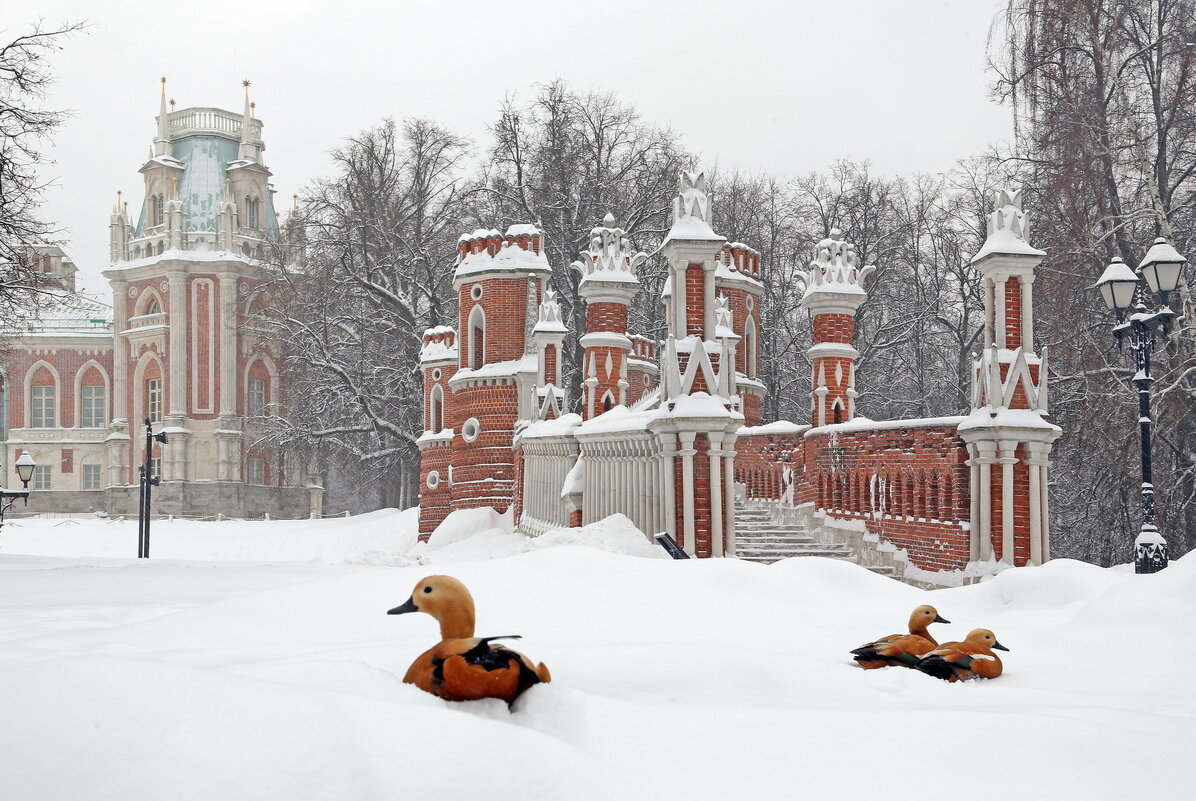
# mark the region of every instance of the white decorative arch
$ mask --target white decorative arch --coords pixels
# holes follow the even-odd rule
[[[434,433],[437,433],[445,428],[444,423],[445,412],[444,405],[444,395],[442,387],[438,384],[432,388],[429,398],[428,421],[428,430]]]
[[[474,305],[469,315],[467,327],[467,336],[468,346],[467,350],[468,360],[467,367],[475,369],[485,364],[486,316],[482,305]],[[477,342],[476,329],[482,330],[481,342]]]
[[[60,374],[53,364],[42,359],[31,365],[25,374],[24,381],[25,416],[25,428],[32,428],[32,380],[42,367],[46,367],[53,377],[55,389],[55,401],[54,428],[61,428],[62,385]]]
[[[157,364],[160,378],[163,382],[163,403],[165,412],[166,394],[166,374],[160,357],[155,351],[147,350],[139,359],[134,372],[133,384],[134,396],[133,409],[135,413],[133,419],[139,422],[145,419],[148,414],[148,400],[145,396],[145,374],[151,362]]]
[[[745,337],[747,369],[744,371],[749,378],[756,379],[758,370],[757,367],[757,334],[756,325],[754,319],[749,315],[745,329]]]
[[[618,404],[612,392],[609,389],[603,396],[599,403],[600,410],[597,414],[602,414],[611,409]]]
[[[152,287],[148,286],[139,295],[136,302],[134,316],[143,316],[149,313],[149,308],[154,301],[156,301],[160,310],[165,310],[165,303],[160,293]]]
[[[833,402],[831,408],[831,418],[830,422],[837,423],[847,422],[847,413],[845,405],[841,397],[837,397]]]
[[[75,375],[74,384],[74,401],[73,406],[75,427],[80,429],[82,418],[82,379],[93,367],[98,370],[103,379],[104,391],[104,409],[103,416],[106,426],[111,417],[112,402],[111,391],[111,382],[108,372],[102,364],[93,358],[81,365]]]

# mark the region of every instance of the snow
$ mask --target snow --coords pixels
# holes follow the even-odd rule
[[[432,554],[473,544],[475,559],[438,564],[337,563],[340,555],[372,540],[397,555],[414,536],[413,512],[380,512],[342,520],[257,523],[155,523],[155,559],[135,561],[136,524],[91,520],[75,527],[23,519],[19,528],[5,526],[0,563],[0,703],[0,798],[10,801],[56,798],[287,799],[465,798],[480,791],[491,800],[783,798],[804,792],[837,798],[882,785],[889,799],[925,798],[928,787],[964,786],[969,799],[1173,797],[1185,786],[1196,723],[1196,687],[1182,668],[1196,658],[1196,558],[1188,555],[1153,576],[1059,560],[1038,568],[1011,568],[980,584],[926,592],[871,573],[850,563],[806,557],[766,566],[729,559],[672,561],[643,547],[618,517],[578,530],[549,533],[496,561],[514,536],[500,528],[468,534],[471,528],[507,521],[473,510],[456,516]],[[409,662],[437,639],[436,623],[425,615],[387,616],[421,577],[437,570],[463,579],[475,596],[481,634],[523,634],[516,647],[551,667],[553,683],[534,687],[509,711],[499,702],[448,704],[399,681]],[[929,602],[954,623],[933,628],[940,641],[960,638],[973,627],[991,628],[1011,652],[1001,654],[1006,674],[997,680],[949,684],[906,669],[862,672],[848,661],[848,649],[899,628],[914,605]],[[923,765],[927,780],[903,781]],[[266,563],[234,563],[254,552]]]
[[[1032,246],[1023,238],[1017,235],[1008,228],[1001,228],[989,234],[981,248],[971,259],[972,264],[991,254],[1007,254],[1023,256],[1045,257],[1046,253]]]
[[[1028,409],[1013,409],[987,406],[976,410],[961,421],[958,427],[959,431],[1000,427],[1005,428],[1032,429],[1061,433],[1062,428],[1045,420],[1039,411]]]
[[[521,439],[561,436],[572,434],[582,422],[581,416],[575,413],[569,413],[556,418],[540,421],[529,425],[519,435]]]
[[[780,420],[757,426],[745,426],[740,428],[738,434],[739,438],[754,436],[777,435],[794,435],[802,433],[811,427],[807,424],[799,425],[789,421]]]
[[[715,233],[706,221],[697,216],[687,214],[678,218],[671,227],[662,245],[672,241],[711,241],[724,242],[725,238]]]
[[[967,418],[959,416],[950,416],[934,418],[916,418],[904,420],[880,421],[875,421],[862,416],[858,416],[847,422],[810,428],[804,433],[805,437],[819,436],[831,434],[883,430],[935,428],[952,428],[959,427]]]

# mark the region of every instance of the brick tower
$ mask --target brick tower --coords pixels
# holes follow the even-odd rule
[[[659,439],[665,478],[665,520],[668,531],[689,554],[701,557],[734,555],[734,442],[744,417],[734,408],[739,402],[734,358],[738,341],[727,299],[716,296],[716,274],[725,240],[711,229],[711,206],[703,173],[682,173],[679,196],[674,200],[674,223],[661,249],[668,262],[668,276],[663,293],[669,331],[661,364],[662,377],[660,415],[647,426]]]
[[[745,425],[752,426],[759,425],[762,419],[762,403],[766,386],[759,380],[763,298],[764,288],[762,282],[760,253],[739,241],[724,246],[719,255],[715,273],[716,292],[718,296],[725,298],[731,315],[732,329],[739,342],[736,361],[738,369],[737,385],[741,396],[741,410],[745,418]]]
[[[457,372],[459,361],[456,332],[448,325],[425,330],[420,357],[420,361],[424,382],[424,432],[416,441],[421,453],[420,530],[433,531],[451,511],[451,475],[453,430],[449,426],[448,402],[450,398],[449,382]]]
[[[572,266],[582,274],[578,290],[587,303],[587,332],[581,339],[584,355],[584,418],[590,419],[618,405],[628,405],[629,374],[628,367],[633,344],[628,335],[628,306],[640,287],[636,272],[647,257],[643,252],[635,252],[623,230],[614,226],[614,217],[607,213],[602,226],[592,229],[590,246]]]
[[[540,361],[532,350],[539,340],[550,350],[555,341],[534,331],[550,268],[542,251],[540,231],[533,225],[513,225],[504,233],[480,230],[461,237],[453,285],[458,293],[457,371],[442,380],[450,390],[445,394],[445,427],[451,430],[448,476],[440,475],[440,480],[448,479],[449,505],[454,509],[490,506],[503,511],[511,505],[515,487],[515,462],[512,444],[517,421],[533,419],[532,390],[539,377]],[[421,534],[429,534],[438,522],[434,514],[421,521]]]
[[[969,449],[972,516],[971,560],[997,560],[1013,565],[1040,564],[1049,558],[1049,533],[1047,479],[1050,449],[1062,430],[1048,421],[1046,355],[1039,357],[1033,347],[1032,290],[1036,268],[1046,255],[1028,243],[1029,221],[1021,206],[1021,193],[1002,190],[988,222],[988,238],[971,261],[984,281],[986,350],[974,363],[971,413],[958,428]]]
[[[856,311],[867,298],[862,281],[875,269],[871,266],[859,266],[853,245],[842,240],[840,230],[836,228],[816,246],[814,258],[806,275],[806,289],[800,304],[812,315],[813,344],[808,353],[813,368],[812,425],[817,426],[850,421],[855,415],[855,368],[859,353],[853,346]]]

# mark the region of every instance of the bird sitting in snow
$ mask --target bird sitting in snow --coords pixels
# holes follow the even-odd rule
[[[912,611],[908,625],[909,634],[893,634],[850,651],[856,662],[865,669],[874,669],[889,666],[914,666],[923,655],[937,647],[937,642],[928,632],[928,626],[932,623],[947,623],[951,622],[941,616],[933,606],[921,605]]]
[[[964,641],[945,643],[926,654],[914,667],[929,675],[952,682],[978,677],[992,679],[1001,675],[1003,668],[1001,659],[993,653],[993,649],[1005,651],[1010,650],[998,642],[992,631],[985,629],[975,629],[968,634]]]
[[[441,642],[418,657],[409,668],[403,681],[446,700],[459,701],[499,698],[511,704],[528,688],[538,683],[551,681],[550,673],[544,664],[534,665],[526,656],[492,642],[501,639],[518,639],[517,635],[480,638],[474,637],[475,609],[471,594],[461,582],[448,576],[429,576],[418,582],[407,602],[387,612],[392,615],[419,612],[427,613],[440,622]]]

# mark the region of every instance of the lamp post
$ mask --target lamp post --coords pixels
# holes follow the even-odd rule
[[[152,461],[152,452],[154,441],[166,445],[168,436],[163,432],[153,434],[151,418],[147,417],[144,422],[145,426],[145,440],[144,463],[138,467],[140,491],[139,498],[139,527],[138,558],[149,558],[150,532],[150,514],[152,486],[160,486],[160,475],[151,475]]]
[[[27,505],[29,493],[28,486],[33,475],[36,463],[30,454],[26,451],[16,460],[14,466],[17,474],[24,487],[20,490],[0,490],[0,528],[2,528],[5,514],[18,499],[23,499]]]
[[[1150,391],[1153,380],[1151,373],[1151,357],[1157,332],[1161,330],[1164,342],[1169,335],[1175,315],[1168,305],[1168,294],[1176,290],[1186,259],[1161,236],[1151,246],[1135,274],[1120,258],[1114,258],[1096,284],[1109,308],[1115,310],[1118,322],[1112,331],[1120,344],[1128,337],[1137,370],[1133,382],[1138,391],[1142,470],[1142,518],[1141,529],[1135,541],[1135,573],[1154,573],[1168,566],[1167,541],[1155,524],[1154,486],[1152,481]],[[1160,307],[1153,312],[1146,307],[1147,291],[1141,278],[1145,278],[1150,291],[1160,296]],[[1134,311],[1127,318],[1126,313],[1132,306]]]

